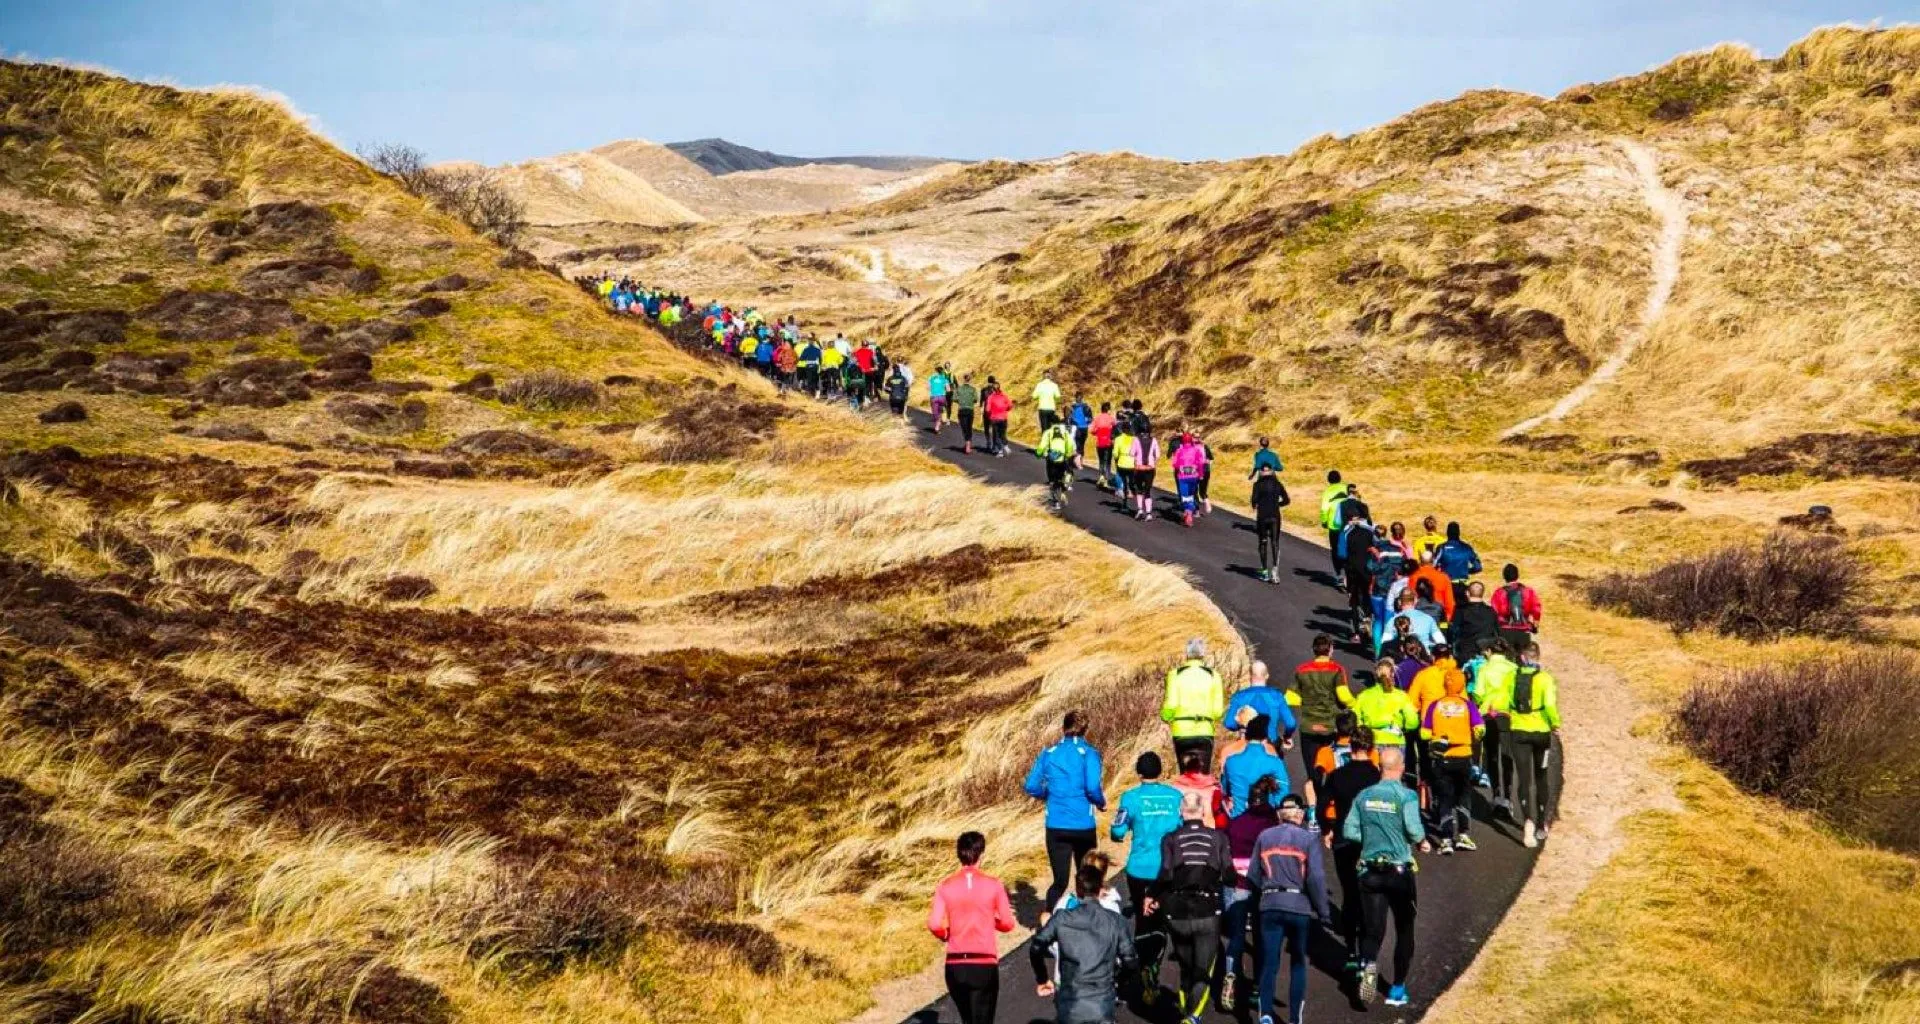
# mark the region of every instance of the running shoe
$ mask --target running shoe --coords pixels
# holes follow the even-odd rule
[[[1405,985],[1393,985],[1383,1003],[1388,1006],[1397,1007],[1409,1005],[1409,998]]]
[[[1190,511],[1183,513],[1183,525],[1186,527],[1191,528],[1194,521],[1194,513]]]
[[[1218,1006],[1221,1010],[1231,1012],[1234,1008],[1236,977],[1230,972],[1222,981],[1218,1002]]]
[[[1454,844],[1456,848],[1462,851],[1473,851],[1477,850],[1477,845],[1470,836],[1463,834],[1457,838]]]
[[[1275,1024],[1274,1019],[1268,1015],[1261,1015],[1258,1019],[1259,1024]]]
[[[1454,853],[1455,845],[1452,840],[1442,839],[1439,844],[1438,849],[1438,854],[1445,856],[1449,856]]]
[[[1527,848],[1537,848],[1539,844],[1534,823],[1530,819],[1523,824],[1523,845]]]
[[[1358,993],[1360,1001],[1364,1004],[1371,1003],[1378,995],[1378,974],[1377,967],[1371,963],[1362,963],[1360,970],[1358,984]]]

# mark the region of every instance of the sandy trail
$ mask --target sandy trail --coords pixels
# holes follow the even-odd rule
[[[1572,414],[1602,386],[1612,381],[1630,360],[1668,304],[1680,274],[1681,253],[1688,222],[1687,202],[1676,192],[1666,187],[1661,178],[1657,153],[1639,142],[1622,139],[1615,142],[1628,158],[1640,178],[1645,201],[1662,223],[1652,254],[1653,277],[1638,324],[1609,358],[1591,375],[1546,412],[1508,428],[1501,437],[1521,435]]]

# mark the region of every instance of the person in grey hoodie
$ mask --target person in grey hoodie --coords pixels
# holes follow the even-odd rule
[[[1080,864],[1075,877],[1075,903],[1049,917],[1030,941],[1039,997],[1053,997],[1058,1024],[1109,1024],[1115,1017],[1119,971],[1136,969],[1137,961],[1131,926],[1124,917],[1099,902],[1106,880],[1102,862]],[[1058,985],[1045,973],[1044,950],[1052,949],[1058,961]]]
[[[1306,804],[1300,794],[1289,794],[1280,801],[1280,824],[1264,831],[1257,840],[1246,877],[1260,900],[1261,966],[1259,987],[1259,1024],[1271,1024],[1279,961],[1284,942],[1290,956],[1289,1021],[1302,1021],[1307,983],[1307,961],[1315,919],[1330,928],[1331,916],[1325,881],[1320,836],[1304,827]]]

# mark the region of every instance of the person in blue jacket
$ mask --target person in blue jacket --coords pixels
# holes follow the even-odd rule
[[[1263,777],[1274,777],[1278,785],[1275,798],[1283,796],[1290,790],[1290,780],[1285,759],[1277,749],[1270,730],[1274,722],[1262,714],[1246,724],[1247,747],[1225,760],[1220,783],[1227,797],[1229,815],[1237,815],[1247,810],[1249,794],[1254,784]]]
[[[1077,394],[1068,412],[1068,422],[1073,432],[1077,455],[1084,463],[1086,442],[1094,417],[1092,406]]]
[[[1263,661],[1255,661],[1250,668],[1250,677],[1248,685],[1235,692],[1228,703],[1222,725],[1230,731],[1241,731],[1254,717],[1263,716],[1280,725],[1281,731],[1278,738],[1289,748],[1297,729],[1297,722],[1286,691],[1273,684],[1268,667]]]
[[[1453,586],[1457,607],[1466,603],[1465,589],[1470,577],[1481,572],[1483,568],[1480,558],[1474,548],[1461,538],[1461,528],[1459,522],[1448,522],[1446,529],[1447,539],[1435,549],[1433,564],[1447,575]]]
[[[1023,784],[1026,794],[1045,803],[1045,843],[1052,879],[1044,905],[1049,911],[1064,894],[1078,864],[1098,844],[1094,811],[1104,811],[1108,803],[1102,787],[1103,766],[1100,754],[1085,739],[1089,719],[1083,711],[1070,711],[1063,720],[1063,739],[1040,752]]]

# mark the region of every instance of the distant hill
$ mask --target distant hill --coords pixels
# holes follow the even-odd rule
[[[755,149],[717,138],[668,143],[667,147],[715,175],[796,167],[812,164],[837,164],[884,171],[915,171],[943,163],[960,162],[940,158],[909,156],[864,156],[796,157]]]

